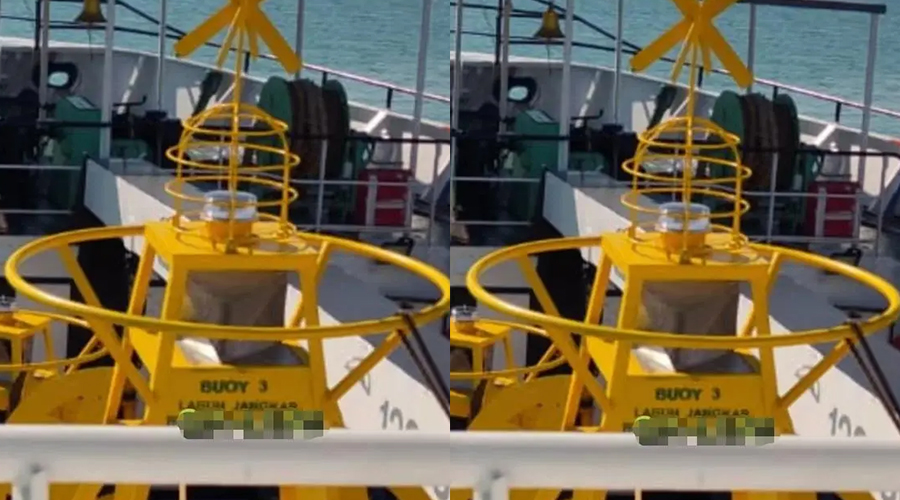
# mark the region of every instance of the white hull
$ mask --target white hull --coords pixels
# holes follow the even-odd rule
[[[604,124],[616,123],[612,91],[615,73],[612,68],[573,63],[571,67],[572,89],[570,116],[590,116],[603,112],[602,119],[590,122],[592,127],[597,128]],[[654,100],[662,86],[671,82],[651,76],[624,71],[621,76],[620,93],[618,99],[618,122],[627,130],[641,131],[646,128],[654,109]],[[560,115],[560,103],[562,72],[562,61],[517,57],[510,57],[509,68],[510,77],[534,79],[540,88],[534,101],[529,107],[542,110],[556,121]],[[476,110],[480,104],[492,100],[493,84],[493,55],[463,52],[463,69],[460,105],[461,110]],[[864,141],[858,126],[823,121],[804,115],[800,108],[800,128],[802,141],[812,146],[829,148],[832,143],[841,151],[858,150]],[[879,188],[884,161],[880,158],[871,158],[866,161],[863,190],[870,198],[866,204],[873,208],[878,195],[885,191],[892,192],[897,189],[891,183],[900,168],[900,158],[890,158],[887,163],[885,188]],[[870,132],[867,142],[868,150],[900,154],[898,138]],[[696,114],[709,114],[718,93],[701,89],[698,93]],[[687,88],[680,86],[672,109],[683,111]],[[859,180],[859,161],[853,158],[849,167],[852,180]],[[512,116],[521,109],[510,102],[508,116]],[[768,93],[771,89],[759,86],[754,91]],[[836,104],[822,96],[822,105]]]

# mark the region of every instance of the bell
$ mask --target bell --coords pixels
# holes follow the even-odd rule
[[[100,0],[84,0],[83,4],[83,8],[80,14],[75,20],[75,22],[87,24],[96,24],[105,23],[106,20],[102,13],[100,6]]]
[[[542,15],[541,25],[538,31],[535,33],[534,38],[549,40],[563,39],[566,36],[561,32],[559,14],[554,10],[552,6],[548,6],[547,10]]]

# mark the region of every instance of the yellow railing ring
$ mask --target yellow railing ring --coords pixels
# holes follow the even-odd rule
[[[736,149],[740,143],[740,138],[721,127],[707,118],[692,117],[690,123],[688,117],[677,117],[665,121],[653,128],[638,135],[639,145],[644,146],[664,148],[683,147],[687,145],[668,142],[662,142],[655,140],[664,133],[682,133],[693,132],[695,136],[714,135],[720,142],[691,143],[691,150],[719,150]]]
[[[711,163],[727,167],[741,174],[733,177],[698,178],[691,178],[691,186],[712,185],[730,186],[740,181],[748,180],[752,174],[752,170],[744,165],[714,157],[702,156],[693,156],[692,159],[701,162]],[[668,184],[678,184],[683,182],[683,177],[669,177],[646,172],[636,168],[636,157],[622,162],[622,170],[629,174],[634,178]],[[656,160],[683,160],[682,156],[655,154],[643,154],[640,159],[645,163]]]
[[[200,170],[208,170],[226,172],[234,167],[227,164],[214,164],[188,159],[185,154],[192,150],[203,148],[228,148],[228,143],[213,141],[191,139],[185,143],[173,146],[166,150],[166,157],[180,166]],[[246,142],[242,142],[238,145],[243,149],[247,149],[264,152],[281,156],[285,161],[267,165],[244,165],[237,167],[242,174],[264,172],[281,172],[286,169],[292,170],[301,164],[301,158],[296,153],[286,153],[284,149],[266,145]],[[185,177],[192,174],[184,173]]]
[[[855,338],[855,334],[848,325],[809,330],[782,335],[749,337],[671,334],[594,325],[544,314],[507,303],[488,292],[479,282],[480,275],[502,263],[546,252],[577,249],[599,246],[600,238],[596,236],[552,239],[526,243],[509,247],[490,253],[473,264],[466,276],[466,284],[473,297],[483,306],[520,321],[538,325],[544,328],[574,333],[607,341],[623,341],[672,348],[733,350],[738,349],[769,348],[816,344]],[[783,260],[793,261],[844,276],[878,291],[885,299],[888,305],[884,312],[858,323],[863,333],[868,335],[888,327],[900,317],[900,294],[890,283],[873,273],[821,256],[793,249],[750,243],[750,247],[765,256],[779,255]]]
[[[267,112],[254,105],[243,103],[236,107],[234,103],[227,103],[217,105],[202,112],[185,121],[183,125],[184,131],[194,134],[228,137],[252,137],[257,138],[285,134],[288,130],[287,124],[270,116]],[[212,121],[221,121],[225,123],[231,123],[236,117],[240,122],[249,121],[263,121],[271,128],[265,129],[241,130],[235,132],[226,128],[204,128]]]
[[[11,372],[33,372],[39,370],[53,370],[70,366],[82,365],[99,359],[107,355],[108,351],[105,346],[99,345],[100,349],[94,352],[85,354],[80,354],[74,357],[49,361],[35,362],[16,364],[0,364],[0,373]],[[44,311],[17,310],[17,313],[20,313],[43,317],[87,329],[91,329],[89,325],[86,321],[75,317]],[[94,344],[90,343],[81,351],[84,353],[89,347],[94,348]]]
[[[738,217],[750,210],[750,202],[735,194],[720,190],[707,188],[696,188],[692,190],[692,194],[703,195],[723,200],[738,206],[738,208],[727,211],[712,212],[702,217],[714,220]],[[620,202],[626,207],[640,213],[654,215],[659,215],[663,213],[659,208],[647,206],[631,199],[642,195],[653,194],[680,194],[684,191],[679,187],[657,187],[632,190],[620,196]],[[702,218],[689,213],[687,218],[692,219]]]
[[[4,268],[7,280],[18,293],[36,302],[86,319],[139,328],[152,332],[190,332],[190,336],[224,340],[275,341],[321,339],[374,335],[392,331],[406,331],[408,327],[403,317],[395,315],[375,320],[366,320],[336,325],[291,328],[228,326],[182,321],[172,321],[124,313],[84,304],[50,294],[29,283],[19,271],[26,261],[43,252],[68,248],[72,245],[91,241],[141,236],[144,232],[144,226],[115,226],[79,230],[52,235],[31,241],[15,251],[8,259]],[[417,326],[439,319],[449,311],[450,297],[450,281],[444,274],[427,264],[386,249],[346,239],[311,233],[300,233],[299,238],[321,245],[325,245],[402,268],[428,281],[440,291],[440,299],[432,304],[409,314]]]
[[[566,358],[557,352],[558,356],[557,359],[525,367],[515,368],[510,368],[501,370],[460,372],[450,371],[449,376],[450,380],[482,380],[500,377],[516,377],[550,370],[560,366],[567,362]],[[506,326],[518,330],[546,337],[549,337],[544,330],[530,325],[499,320],[483,319],[478,323],[486,323],[501,326]],[[451,346],[453,345],[451,337]]]

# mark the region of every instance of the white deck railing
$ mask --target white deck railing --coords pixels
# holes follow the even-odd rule
[[[299,484],[348,485],[449,485],[454,488],[475,488],[478,500],[506,500],[508,488],[552,488],[622,490],[676,490],[885,491],[900,490],[900,439],[780,437],[776,443],[758,447],[641,447],[630,434],[497,433],[483,432],[450,433],[329,431],[324,437],[306,441],[268,440],[185,440],[176,428],[147,427],[43,426],[0,426],[0,483],[14,483],[14,500],[47,500],[49,482],[250,485]]]

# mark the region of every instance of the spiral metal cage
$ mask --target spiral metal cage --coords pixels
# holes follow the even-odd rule
[[[683,213],[676,214],[686,251],[692,222],[702,218],[708,219],[710,232],[727,233],[730,237],[716,240],[730,248],[746,246],[747,240],[740,228],[741,216],[749,210],[751,204],[742,197],[742,183],[752,175],[752,170],[741,164],[739,150],[740,139],[706,118],[688,116],[669,119],[639,135],[639,146],[633,158],[624,162],[622,169],[632,175],[631,190],[621,197],[621,203],[629,209],[630,218],[629,234],[635,242],[649,242],[647,235],[654,232],[660,218],[674,216],[660,205],[648,201],[667,201],[659,198],[669,198],[683,208]],[[726,173],[713,177],[702,171],[713,166]],[[702,214],[693,209],[697,204],[708,207]],[[666,140],[665,137],[678,137],[678,141]],[[703,246],[708,250],[714,243]]]
[[[233,102],[214,106],[185,121],[183,134],[178,144],[166,151],[167,157],[177,164],[175,178],[166,184],[165,191],[174,198],[175,214],[171,221],[180,231],[195,232],[209,231],[209,223],[219,224],[220,237],[216,238],[226,245],[238,245],[261,239],[282,239],[295,234],[296,228],[288,219],[290,204],[299,197],[298,191],[290,185],[291,171],[301,163],[299,156],[291,152],[287,124],[274,118],[256,106],[238,102]],[[244,230],[255,221],[275,222],[276,230],[266,234]],[[252,164],[248,161],[262,151],[275,160],[268,164]],[[194,186],[216,184],[218,191],[203,193]],[[206,236],[213,238],[213,234],[208,232]]]

